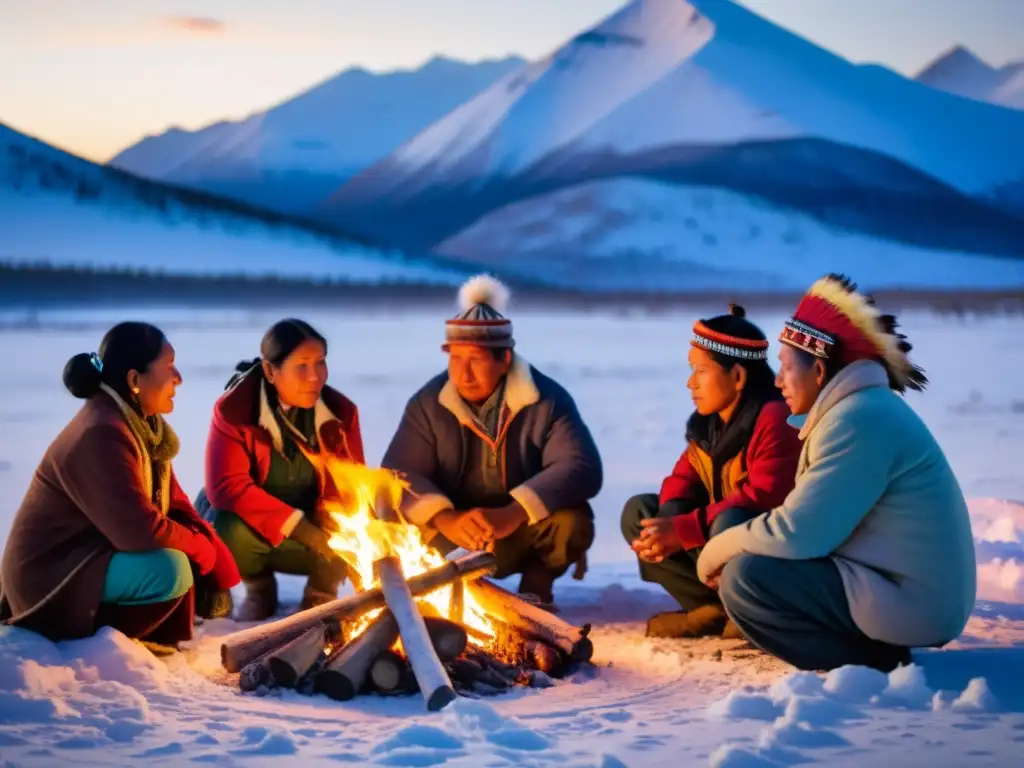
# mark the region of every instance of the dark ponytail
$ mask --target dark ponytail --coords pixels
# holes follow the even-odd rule
[[[280,367],[291,354],[303,343],[310,340],[315,341],[322,345],[326,355],[328,345],[326,338],[305,321],[291,318],[278,321],[265,333],[260,346],[261,357],[240,361],[226,387],[229,390],[236,382],[255,368],[262,370],[261,362],[265,360],[275,367]]]
[[[160,357],[167,342],[164,333],[153,325],[140,322],[125,322],[114,326],[104,335],[97,353],[80,353],[72,357],[65,365],[62,376],[64,385],[73,396],[80,399],[88,399],[101,392],[101,384],[106,384],[127,402],[131,402],[132,398],[128,390],[127,377],[129,371],[134,370],[144,374],[151,364]]]
[[[761,400],[772,400],[782,398],[775,384],[775,374],[766,360],[752,360],[734,357],[722,353],[705,350],[715,362],[727,371],[735,365],[743,367],[747,373],[747,381],[744,391],[744,396],[749,396]],[[700,321],[710,330],[738,338],[753,341],[765,341],[766,337],[759,327],[746,319],[745,309],[739,304],[729,304],[729,313]]]

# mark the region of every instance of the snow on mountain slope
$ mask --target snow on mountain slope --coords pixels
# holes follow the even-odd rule
[[[426,260],[406,258],[399,252],[386,252],[292,222],[285,217],[150,182],[70,155],[0,124],[0,262],[7,264],[43,264],[62,267],[131,268],[177,275],[234,275],[321,279],[374,284],[382,282],[455,283],[464,277],[464,271]]]
[[[643,180],[620,179],[587,183],[499,208],[436,249],[442,255],[481,262],[486,259],[506,270],[592,290],[698,291],[729,286],[751,290],[801,289],[823,273],[834,271],[855,274],[866,287],[939,289],[1024,287],[1024,260],[1004,259],[921,249],[830,228],[807,216],[786,212],[729,191],[709,188],[685,187]]]
[[[915,78],[919,82],[934,88],[969,98],[1020,110],[1024,109],[1024,62],[1012,62],[998,68],[990,65],[964,46],[956,46],[925,67]]]
[[[407,171],[446,169],[455,160],[478,154],[477,174],[517,172],[555,150],[584,146],[617,151],[616,132],[606,129],[620,118],[632,126],[630,148],[682,141],[758,139],[813,135],[892,156],[966,191],[981,192],[1024,172],[1024,150],[1015,139],[1024,128],[1024,116],[943,95],[881,68],[857,66],[773,24],[729,0],[635,0],[620,11],[521,73],[511,74],[401,148],[390,163]],[[673,104],[641,98],[666,78],[679,83],[702,79],[701,87],[669,90]],[[731,107],[716,125],[710,122],[723,102]],[[666,116],[656,108],[670,106]]]
[[[380,159],[505,74],[521,67],[526,62],[515,57],[472,64],[438,57],[416,70],[375,74],[359,68],[347,70],[278,105],[237,122],[220,122],[194,132],[172,129],[161,135],[148,137],[114,157],[109,164],[139,175],[183,184],[291,210],[315,203],[341,182]],[[280,194],[286,184],[291,194]]]
[[[792,205],[795,193],[821,204],[823,182],[836,192],[831,207],[852,210],[840,219],[860,220],[866,233],[891,235],[870,226],[872,215],[851,202],[853,191],[889,194],[893,188],[917,185],[916,199],[975,200],[1018,216],[1016,187],[1024,182],[1024,114],[939,92],[877,66],[855,66],[727,0],[635,0],[614,15],[565,44],[552,55],[504,78],[344,185],[311,213],[323,220],[410,247],[432,246],[457,233],[491,208],[581,182],[616,175],[675,176],[686,183],[710,184],[758,195],[782,205]],[[855,168],[856,184],[844,188],[854,155],[862,157],[854,166],[872,167],[873,179]],[[754,146],[761,157],[757,168],[742,164],[741,154]],[[710,156],[731,154],[711,172],[699,167]],[[951,205],[942,218],[943,225],[958,218]],[[961,238],[942,245],[968,249]],[[792,148],[800,140],[808,143],[793,157]],[[914,223],[919,231],[934,211]],[[822,211],[796,206],[821,217]]]

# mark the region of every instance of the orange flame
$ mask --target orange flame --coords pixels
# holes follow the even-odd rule
[[[373,587],[377,582],[373,564],[383,556],[393,555],[399,558],[406,579],[445,564],[445,559],[435,550],[430,548],[417,527],[401,521],[394,522],[378,519],[379,507],[389,505],[390,510],[397,510],[408,485],[392,471],[329,458],[323,464],[343,500],[326,500],[323,507],[330,515],[333,528],[328,544],[345,560],[364,588]],[[430,605],[424,612],[461,621],[463,625],[489,638],[494,636],[494,627],[483,610],[466,590],[464,597],[464,608],[462,617],[451,617],[452,586],[444,586],[418,599],[418,603]],[[352,636],[359,634],[380,611],[369,612],[352,631]]]

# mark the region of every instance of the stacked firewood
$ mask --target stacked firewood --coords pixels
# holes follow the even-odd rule
[[[341,702],[370,691],[388,695],[421,692],[429,710],[441,709],[457,695],[476,696],[493,695],[518,684],[544,688],[593,656],[588,626],[576,627],[482,578],[494,572],[494,556],[478,552],[406,580],[395,557],[377,561],[378,585],[360,593],[228,636],[222,644],[222,664],[228,672],[238,672],[240,689],[263,695],[274,688],[292,688],[306,694],[321,693]],[[496,631],[493,637],[480,635],[461,623],[462,604],[466,590],[485,611]],[[452,584],[452,603],[446,618],[416,598]],[[358,634],[350,635],[351,628],[364,624],[367,613],[382,609]]]

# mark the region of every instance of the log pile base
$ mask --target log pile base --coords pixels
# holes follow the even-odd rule
[[[340,610],[307,619],[299,615],[279,623],[285,631],[258,633],[248,629],[225,641],[224,666],[230,671],[243,658],[249,661],[239,670],[238,685],[241,690],[261,697],[284,687],[307,695],[322,694],[341,702],[363,694],[423,696],[428,711],[440,710],[457,696],[476,698],[498,695],[516,686],[545,688],[589,662],[593,649],[588,626],[580,628],[569,624],[480,578],[481,573],[493,569],[493,562],[474,554],[458,562],[442,578],[430,576],[437,584],[458,583],[458,609],[449,615],[460,616],[463,590],[484,607],[496,633],[487,637],[412,601],[413,595],[395,562],[386,563],[381,582],[388,599],[361,600],[368,611],[385,604],[356,637],[346,637],[346,628],[361,615],[351,608],[354,598],[336,601]],[[252,656],[257,647],[263,653]],[[408,583],[415,588],[416,578]]]

